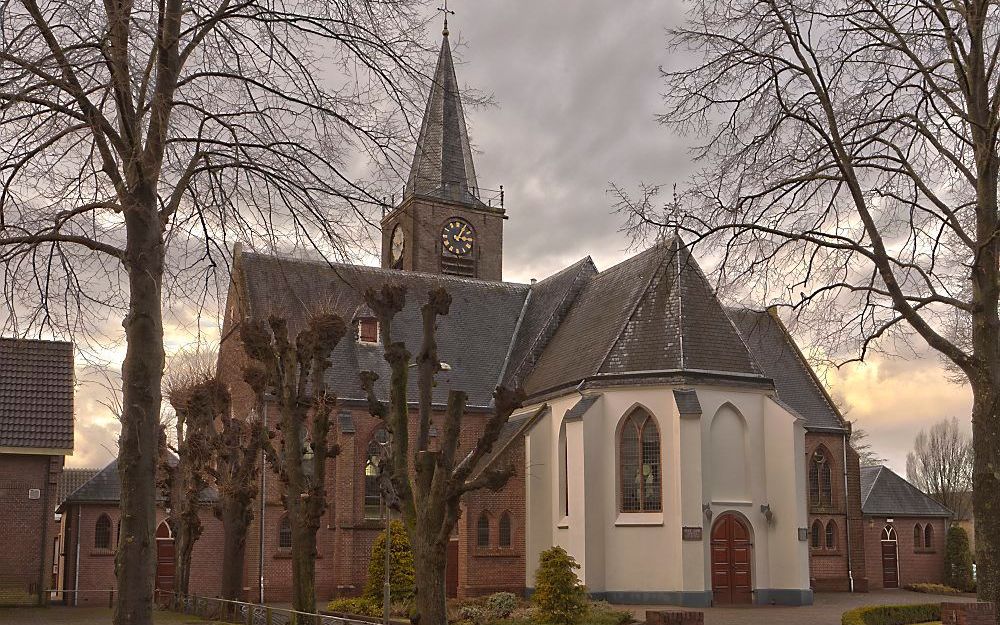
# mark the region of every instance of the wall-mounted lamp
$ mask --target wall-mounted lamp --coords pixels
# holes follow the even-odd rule
[[[710,504],[704,503],[702,507],[704,515],[705,515],[706,519],[711,520],[713,516],[713,512],[712,512]]]
[[[760,509],[761,513],[769,524],[773,522],[774,515],[769,504],[761,504]]]

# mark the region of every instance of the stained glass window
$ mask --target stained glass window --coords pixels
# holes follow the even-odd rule
[[[621,512],[661,512],[661,488],[662,484],[660,454],[660,441],[657,426],[651,415],[643,409],[637,409],[628,416],[622,426],[619,444],[620,475],[621,481]]]

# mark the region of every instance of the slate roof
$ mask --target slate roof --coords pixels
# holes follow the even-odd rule
[[[411,169],[404,191],[404,197],[417,196],[440,199],[488,210],[492,210],[479,200],[479,193],[466,124],[447,31],[445,29],[432,84],[412,162]]]
[[[74,352],[72,343],[55,341],[0,338],[0,447],[55,449],[71,451],[73,447],[74,408]]]
[[[432,288],[445,287],[453,298],[450,314],[439,319],[438,338],[440,359],[452,368],[438,375],[434,396],[435,403],[445,404],[449,388],[463,389],[469,396],[469,406],[489,406],[500,377],[530,286],[518,284],[359,266],[283,258],[243,253],[241,264],[251,315],[266,318],[271,312],[285,315],[293,332],[305,324],[307,311],[329,309],[350,321],[362,302],[365,288],[390,283],[403,284],[407,289],[406,306],[393,323],[393,340],[403,340],[415,357],[420,348],[422,332],[420,308]],[[328,374],[330,389],[343,399],[362,399],[364,395],[359,382],[358,371],[371,370],[381,376],[375,388],[380,397],[388,397],[389,366],[383,359],[383,345],[365,344],[345,337],[331,355],[333,365]],[[411,384],[411,400],[416,402],[416,384]]]
[[[673,394],[679,414],[683,416],[701,416],[702,412],[702,408],[695,389],[674,389]]]
[[[773,381],[779,400],[787,405],[804,418],[807,429],[844,431],[844,425],[842,420],[813,371],[782,324],[767,311],[731,308],[729,314],[739,330],[746,344],[766,375]]]
[[[76,504],[118,503],[121,495],[121,485],[116,459],[108,464],[61,501],[57,509],[61,510],[65,505]],[[217,501],[218,493],[214,487],[208,487],[203,490],[200,496],[201,501],[207,503]],[[158,488],[156,496],[157,501],[162,501],[164,497]]]
[[[862,511],[864,515],[896,517],[951,517],[952,512],[885,466],[861,467],[861,485]]]
[[[563,418],[563,421],[575,421],[583,418],[587,411],[599,400],[601,396],[600,394],[596,394],[583,397],[566,412]]]
[[[57,483],[57,506],[61,504],[71,494],[75,492],[78,488],[98,474],[101,470],[92,468],[64,468],[59,476]]]
[[[662,371],[704,371],[764,377],[688,249],[678,238],[661,243],[605,271],[590,277],[526,380],[525,387],[529,396],[564,387],[593,376]]]

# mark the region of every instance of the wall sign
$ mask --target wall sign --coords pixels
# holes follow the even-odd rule
[[[703,527],[682,527],[682,540],[687,541],[703,541]]]

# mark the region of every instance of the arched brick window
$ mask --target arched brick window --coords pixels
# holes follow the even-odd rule
[[[819,520],[815,520],[811,526],[810,539],[810,546],[814,549],[819,549],[822,545],[822,538],[823,528],[822,524]]]
[[[914,551],[918,551],[923,547],[924,537],[923,533],[923,529],[920,524],[915,524],[913,530],[913,547]]]
[[[292,534],[290,520],[289,516],[286,514],[282,516],[279,524],[278,535],[278,548],[281,550],[290,550],[292,546]]]
[[[94,537],[94,547],[97,549],[111,549],[112,523],[110,517],[106,514],[101,514],[98,518],[95,524]]]
[[[488,516],[484,511],[480,516],[477,523],[477,546],[481,548],[489,547],[490,543],[490,524]]]
[[[511,517],[508,512],[504,512],[499,521],[498,536],[499,546],[502,548],[510,548],[512,544],[512,532]]]
[[[630,413],[622,423],[619,436],[619,465],[621,494],[620,499],[620,512],[658,512],[662,510],[661,501],[661,486],[662,482],[660,456],[660,438],[655,419],[646,411],[640,408]]]
[[[934,532],[933,528],[931,524],[927,524],[924,529],[924,547],[927,549],[932,549],[934,546]]]
[[[830,464],[830,456],[825,447],[821,446],[811,456],[809,466],[809,484],[810,502],[813,506],[826,507],[831,507],[833,502],[832,489],[832,470]]]
[[[826,525],[825,534],[825,549],[834,550],[837,548],[837,527],[834,521],[830,520]]]
[[[364,473],[364,490],[363,517],[367,520],[377,520],[382,518],[381,495],[379,484],[379,469],[383,456],[383,446],[388,440],[388,433],[383,429],[379,429],[375,434],[367,449]]]

